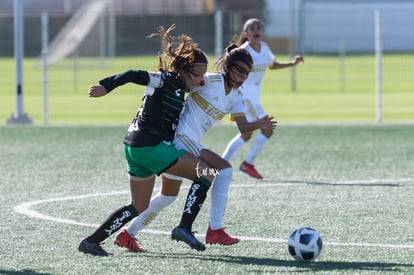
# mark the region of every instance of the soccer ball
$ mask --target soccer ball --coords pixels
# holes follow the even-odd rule
[[[319,232],[313,228],[307,227],[301,227],[294,230],[290,235],[288,241],[288,251],[292,257],[299,261],[313,261],[319,256],[323,246],[323,242]]]

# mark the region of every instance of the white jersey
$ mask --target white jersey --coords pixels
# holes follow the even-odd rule
[[[276,58],[269,47],[266,42],[260,41],[260,52],[256,51],[250,46],[248,40],[240,47],[246,49],[251,55],[253,60],[253,64],[252,69],[247,78],[244,82],[241,89],[243,93],[245,99],[246,111],[246,116],[249,122],[254,121],[263,117],[266,115],[260,102],[260,98],[262,86],[263,77],[266,69],[275,62]]]
[[[227,114],[230,114],[233,118],[237,116],[244,115],[244,110],[243,97],[241,93],[238,89],[233,89],[227,96],[225,92],[224,77],[220,74],[213,74],[209,73],[204,76],[205,85],[200,87],[196,87],[188,96],[176,130],[176,138],[183,137],[187,140],[196,145],[198,149],[202,149],[201,142],[202,136]],[[187,146],[183,146],[178,143],[177,146],[195,153],[199,153]]]

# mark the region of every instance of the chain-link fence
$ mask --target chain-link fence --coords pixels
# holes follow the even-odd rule
[[[130,65],[123,63],[123,67],[137,68],[136,57],[147,55],[154,56],[154,68],[156,68],[155,56],[160,49],[160,39],[147,39],[146,36],[153,32],[161,25],[167,27],[175,23],[177,27],[173,34],[188,33],[213,60],[217,55],[217,47],[222,49],[240,32],[244,21],[250,17],[258,17],[264,19],[266,26],[266,40],[280,61],[289,61],[293,54],[304,54],[305,64],[298,75],[295,71],[272,74],[270,81],[273,86],[271,90],[305,92],[356,92],[375,89],[374,16],[372,7],[354,5],[342,6],[326,5],[330,1],[296,1],[296,5],[284,10],[244,10],[203,13],[198,12],[174,13],[114,13],[107,7],[101,10],[97,17],[96,10],[85,10],[83,16],[90,19],[95,18],[92,24],[80,23],[83,19],[67,13],[48,13],[48,28],[42,27],[41,13],[24,11],[24,50],[25,60],[33,60],[39,65],[42,48],[42,32],[46,31],[49,38],[49,46],[65,39],[63,30],[67,29],[66,42],[61,45],[65,50],[75,40],[76,47],[61,60],[49,66],[49,85],[59,87],[49,92],[76,92],[85,88],[86,83],[90,83],[92,79],[82,79],[83,71],[92,69],[117,71],[112,61],[123,57],[130,60]],[[408,5],[396,4],[381,11],[382,44],[385,55],[382,63],[384,86],[384,92],[409,92],[414,83],[412,76],[414,72],[414,39],[411,31],[410,14],[414,14],[414,7],[409,1],[399,1]],[[0,61],[13,59],[14,50],[13,13],[0,13]],[[10,67],[2,68],[9,72],[8,77],[0,78],[1,94],[13,92],[14,79],[11,73],[14,69],[12,62]],[[42,78],[25,77],[25,86],[42,85]],[[79,37],[80,30],[73,32],[77,27],[84,32],[85,36]],[[67,23],[74,20],[70,28]],[[49,51],[53,51],[53,47],[49,47]],[[68,33],[72,30],[72,36]]]

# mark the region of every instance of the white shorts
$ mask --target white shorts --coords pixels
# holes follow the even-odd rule
[[[176,135],[174,139],[174,144],[177,149],[183,149],[193,154],[198,157],[200,156],[200,151],[204,149],[205,149],[205,147],[197,142],[194,141],[186,136],[182,135]],[[164,171],[163,175],[168,178],[174,180],[182,180],[185,178],[166,173]]]
[[[177,134],[174,139],[174,144],[176,147],[176,148],[180,150],[183,149],[193,154],[198,157],[200,156],[200,151],[201,151],[206,148],[204,146],[188,137],[189,136],[181,135]]]
[[[248,122],[253,122],[258,120],[266,116],[267,115],[263,107],[260,102],[254,102],[251,100],[247,98],[244,98],[245,112],[246,118]]]

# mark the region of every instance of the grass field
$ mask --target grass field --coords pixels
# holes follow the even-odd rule
[[[292,80],[290,69],[266,72],[263,85],[262,101],[267,112],[283,122],[376,122],[375,59],[373,55],[347,56],[343,61],[336,56],[305,56],[305,63],[295,68],[296,81]],[[98,66],[99,62],[81,59],[77,61],[69,60],[50,67],[48,92],[49,124],[53,125],[72,124],[120,124],[130,120],[141,99],[143,88],[131,84],[125,85],[108,98],[100,99],[88,99],[87,94],[87,87],[96,83],[104,77],[130,69],[138,69],[155,70],[157,63],[155,56],[120,57],[108,62],[104,67]],[[414,54],[390,54],[383,57],[383,121],[391,123],[405,123],[414,121],[414,81],[412,77],[414,73]],[[28,58],[24,60],[24,79],[23,83],[24,103],[24,111],[34,120],[34,124],[42,125],[44,113],[42,71],[36,66],[38,59]],[[15,68],[13,59],[0,58],[0,68],[2,75],[0,82],[0,125],[4,125],[15,109]],[[210,71],[214,71],[214,58],[210,57]],[[288,56],[279,56],[280,62],[289,60]],[[296,91],[292,91],[292,83],[296,83]]]
[[[242,239],[240,243],[232,247],[209,246],[205,252],[193,252],[185,244],[171,241],[169,232],[178,224],[189,182],[185,182],[181,194],[175,203],[164,211],[139,237],[142,245],[150,251],[137,254],[129,253],[113,245],[111,237],[103,247],[113,254],[109,257],[98,258],[77,252],[77,243],[114,210],[130,200],[122,150],[122,138],[127,126],[66,126],[0,127],[0,175],[1,209],[0,274],[269,274],[280,273],[303,274],[315,273],[322,274],[414,274],[414,236],[413,232],[414,194],[414,125],[338,125],[281,125],[255,164],[264,175],[264,180],[253,180],[235,169],[225,219],[227,230]],[[321,232],[324,242],[322,254],[314,263],[298,263],[287,253],[287,237],[297,226],[312,226]],[[215,151],[222,152],[226,143],[236,132],[235,128],[224,125],[210,130],[203,143]],[[202,241],[208,222],[209,202],[208,199],[193,227]],[[246,147],[233,163],[236,168],[246,152]]]

